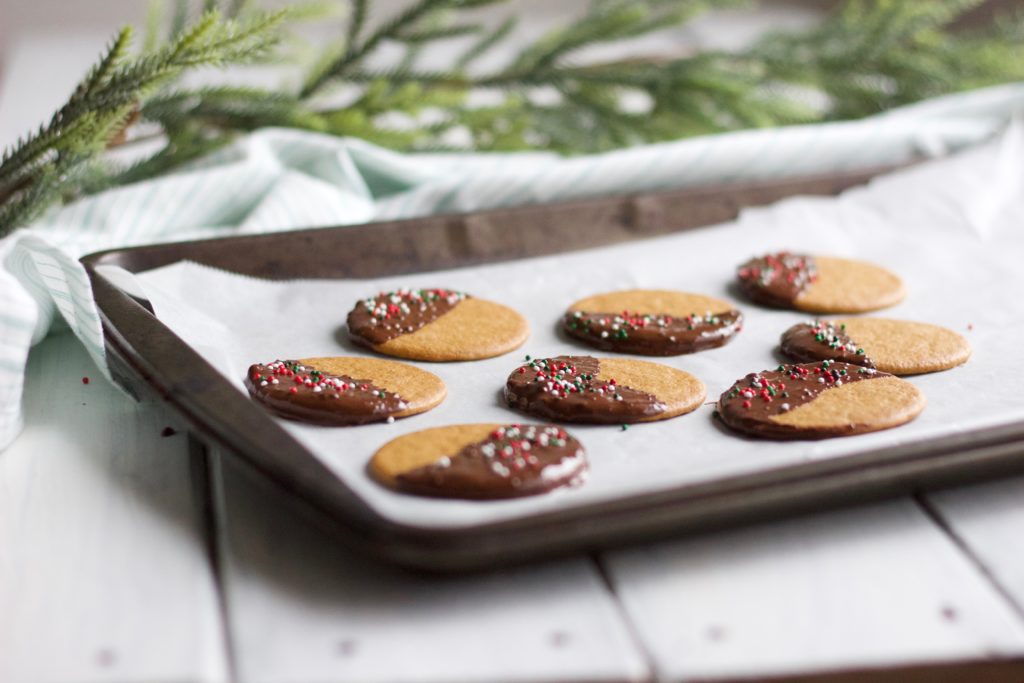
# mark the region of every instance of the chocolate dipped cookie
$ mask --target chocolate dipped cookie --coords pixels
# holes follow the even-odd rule
[[[971,354],[971,346],[964,337],[946,328],[925,323],[866,317],[830,321],[818,320],[794,325],[782,335],[780,349],[784,355],[798,362],[811,362],[825,360],[840,361],[876,369],[897,375],[908,375],[941,371],[966,363]]]
[[[901,279],[882,267],[856,260],[781,252],[750,259],[736,270],[739,286],[750,300],[761,305],[819,313],[860,313],[893,306],[905,298],[905,289]]]
[[[509,406],[530,415],[554,421],[599,424],[619,424],[663,420],[693,411],[701,405],[706,395],[706,388],[702,382],[688,373],[662,364],[630,359],[597,358],[589,356],[560,356],[554,358],[530,360],[512,372],[507,379],[504,395]]]
[[[541,494],[556,488],[581,483],[587,469],[587,460],[581,443],[557,425],[485,424],[468,424],[433,428],[401,436],[387,443],[376,452],[369,463],[369,472],[379,483],[402,492],[423,496],[466,499],[501,499]]]
[[[926,400],[919,390],[910,383],[878,370],[841,362],[823,361],[819,363],[780,365],[774,370],[750,374],[738,381],[718,399],[717,412],[723,423],[732,429],[752,436],[777,439],[818,439],[859,434],[899,426],[915,418],[925,408]]]
[[[563,317],[562,326],[568,335],[600,350],[651,356],[668,356],[686,354],[722,346],[742,329],[743,315],[727,302],[708,296],[668,290],[624,290],[589,297],[573,303]]]
[[[378,294],[359,301],[348,315],[347,324],[350,337],[356,342],[379,353],[413,360],[432,361],[471,361],[498,356],[521,346],[528,337],[529,327],[525,318],[509,307],[449,289],[399,289]]]
[[[327,357],[254,364],[249,368],[244,383],[253,399],[280,417],[315,424],[334,426],[346,426],[393,420],[425,412],[443,401],[447,391],[444,382],[433,374],[410,365],[394,361],[349,357]]]

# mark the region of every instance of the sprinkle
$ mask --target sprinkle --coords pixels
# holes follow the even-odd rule
[[[81,380],[83,385],[87,385],[90,383],[90,379],[88,376],[84,376]]]
[[[622,424],[621,426],[621,430],[623,431],[627,431],[629,429],[629,425],[627,424]]]
[[[393,424],[395,421],[395,417],[393,416],[388,416],[387,421],[386,419],[387,424]]]

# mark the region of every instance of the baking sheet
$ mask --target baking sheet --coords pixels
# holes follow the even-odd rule
[[[336,354],[368,355],[345,338],[343,323],[355,300],[380,290],[403,286],[455,288],[512,306],[527,316],[533,333],[524,348],[503,357],[470,363],[416,364],[440,376],[450,388],[447,400],[434,411],[394,423],[352,428],[327,428],[280,422],[382,516],[409,526],[457,528],[635,495],[817,459],[847,457],[857,452],[1024,418],[1024,396],[1018,387],[1024,366],[1018,340],[1024,338],[1024,208],[1020,135],[1014,129],[1000,140],[958,157],[905,171],[835,199],[797,199],[745,213],[738,222],[625,245],[480,267],[366,280],[266,282],[185,262],[140,274],[137,280],[159,318],[244,391],[242,379],[251,362]],[[820,442],[763,442],[733,436],[713,421],[711,404],[677,419],[629,427],[570,426],[586,446],[592,467],[587,483],[578,488],[520,500],[477,502],[415,498],[382,488],[365,474],[366,462],[380,445],[401,434],[433,426],[463,422],[510,422],[528,419],[506,408],[499,397],[505,378],[528,354],[539,357],[590,351],[556,332],[561,314],[570,303],[591,293],[626,288],[669,288],[705,293],[735,301],[746,316],[745,330],[723,349],[658,361],[689,371],[707,383],[709,402],[745,373],[776,366],[779,334],[806,315],[756,308],[739,299],[731,284],[734,267],[751,255],[783,248],[869,260],[893,269],[907,281],[908,299],[882,315],[941,324],[967,335],[975,350],[968,365],[944,373],[910,378],[926,395],[930,405],[917,421],[895,430]]]

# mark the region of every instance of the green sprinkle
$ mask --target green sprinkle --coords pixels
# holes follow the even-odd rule
[[[623,431],[627,431],[629,427],[629,425],[627,424],[622,424],[621,426],[621,430]]]

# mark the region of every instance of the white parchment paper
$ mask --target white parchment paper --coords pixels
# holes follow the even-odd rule
[[[418,364],[444,379],[450,395],[438,409],[394,423],[351,428],[312,427],[281,420],[281,424],[382,515],[405,524],[432,527],[465,526],[674,487],[678,485],[851,453],[1024,418],[1024,150],[1020,130],[1012,129],[999,140],[960,156],[906,170],[835,198],[799,198],[744,213],[738,222],[626,245],[489,266],[368,280],[266,282],[184,262],[141,274],[137,279],[160,319],[210,361],[242,392],[245,369],[254,362],[328,355],[367,355],[344,337],[344,319],[357,298],[399,286],[455,288],[514,307],[528,318],[532,332],[526,346],[506,356],[474,363]],[[710,402],[744,374],[776,366],[779,334],[807,315],[758,308],[739,299],[732,286],[734,266],[752,255],[782,249],[863,259],[888,267],[904,277],[909,293],[906,301],[881,315],[944,325],[965,335],[974,347],[973,359],[958,369],[909,379],[927,395],[929,406],[918,420],[892,431],[818,442],[770,442],[738,438],[717,426],[709,403],[688,416],[628,428],[571,426],[586,447],[592,468],[587,482],[578,488],[520,500],[475,502],[424,499],[391,492],[369,479],[364,468],[376,449],[392,438],[416,430],[453,423],[527,421],[504,405],[499,395],[506,377],[528,354],[538,357],[589,351],[557,333],[559,317],[571,302],[595,292],[629,288],[666,288],[703,293],[735,301],[746,316],[745,330],[726,347],[693,355],[656,360],[690,372],[706,382]]]

